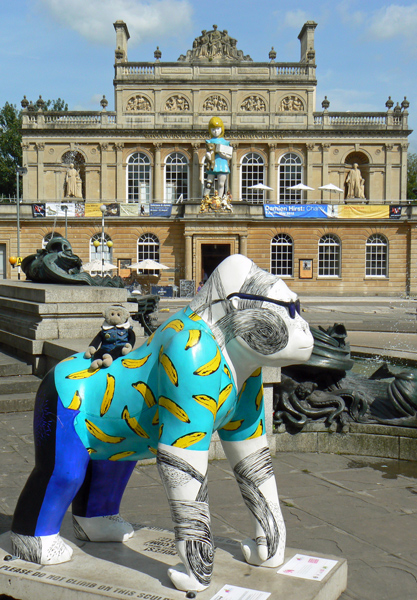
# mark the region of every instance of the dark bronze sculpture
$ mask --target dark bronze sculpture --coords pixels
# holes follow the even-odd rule
[[[65,284],[98,286],[124,288],[123,282],[120,277],[111,277],[107,275],[103,277],[96,276],[92,277],[89,273],[81,271],[82,261],[77,255],[73,254],[70,242],[61,236],[55,236],[48,243],[45,249],[39,250],[34,254],[25,257],[22,263],[22,269],[28,279],[35,282],[42,283],[56,283]]]
[[[282,369],[282,380],[274,389],[274,426],[285,426],[288,431],[293,432],[301,431],[308,422],[324,422],[333,430],[345,430],[350,422],[380,424],[413,427],[417,427],[417,380],[414,372],[410,368],[395,374],[385,363],[368,378],[351,372],[353,364],[350,354],[350,346],[346,339],[346,330],[342,324],[336,324],[326,331],[322,328],[310,327],[315,342],[313,352],[309,361],[301,366],[296,365]]]

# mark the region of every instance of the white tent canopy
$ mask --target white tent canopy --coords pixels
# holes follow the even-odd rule
[[[261,190],[265,190],[265,191],[269,190],[273,190],[274,188],[268,186],[262,183],[259,183],[252,186],[250,186],[246,189]]]
[[[324,190],[325,190],[337,192],[343,192],[344,190],[331,183],[330,183],[323,186],[321,186],[317,189]]]
[[[82,265],[82,270],[90,272],[93,271],[109,271],[113,269],[118,269],[117,265],[114,265],[111,263],[104,261],[104,263],[99,259],[94,259],[93,261],[83,264]]]
[[[161,270],[168,269],[169,267],[165,265],[153,260],[154,259],[146,259],[132,264],[125,268],[133,269],[146,270]]]
[[[309,190],[313,191],[315,189],[302,183],[300,183],[290,187],[285,188],[288,190],[305,191]]]

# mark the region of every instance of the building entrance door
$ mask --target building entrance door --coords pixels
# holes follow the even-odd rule
[[[201,280],[205,281],[222,261],[231,254],[230,244],[201,244],[201,266],[202,264]]]
[[[6,244],[0,244],[0,279],[5,279],[6,277]]]

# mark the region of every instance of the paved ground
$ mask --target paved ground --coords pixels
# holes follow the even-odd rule
[[[348,558],[348,590],[341,596],[341,600],[417,600],[417,463],[384,459],[317,454],[280,453],[273,459],[288,535],[288,545],[310,553],[319,552]],[[303,301],[304,315],[311,324],[327,326],[340,321],[345,322],[355,345],[371,347],[376,350],[400,344],[401,355],[417,356],[416,307],[414,301],[385,299],[339,300],[322,299]],[[33,465],[34,457],[31,428],[32,413],[11,413],[0,415],[0,532],[8,531],[17,498]],[[227,461],[217,461],[210,464],[209,487],[214,534],[238,538],[251,534],[249,519]],[[122,505],[122,514],[133,522],[171,528],[169,511],[155,465],[139,466],[131,478]],[[359,328],[351,328],[356,320]]]

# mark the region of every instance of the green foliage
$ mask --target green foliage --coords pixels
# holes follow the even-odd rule
[[[407,199],[417,200],[417,153],[408,153],[407,172]]]
[[[14,105],[7,103],[0,109],[0,198],[5,197],[16,197],[16,168],[22,165],[22,150],[21,145],[22,137],[21,133],[22,115],[22,111]],[[45,101],[44,107],[43,111],[68,111],[68,105],[63,99],[59,98],[58,99]]]

